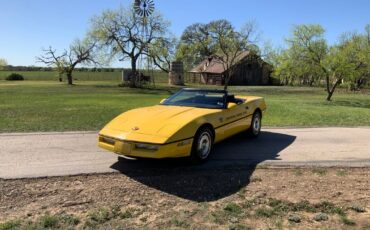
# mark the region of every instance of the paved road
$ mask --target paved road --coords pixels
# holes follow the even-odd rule
[[[194,166],[198,169],[205,170],[246,165],[254,167],[258,165],[289,166],[321,166],[370,167],[370,128],[292,128],[290,129],[265,129],[259,138],[255,140],[239,135],[216,145],[214,153],[206,164],[199,166]],[[69,132],[65,133],[38,133],[16,134],[0,134],[0,178],[14,178],[37,177],[71,175],[93,173],[101,173],[118,171],[125,172],[142,168],[183,167],[184,161],[131,161],[119,158],[114,154],[100,149],[96,146],[97,136],[95,132]]]

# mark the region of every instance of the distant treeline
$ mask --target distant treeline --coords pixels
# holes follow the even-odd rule
[[[3,66],[1,70],[6,71],[43,71],[47,72],[51,71],[55,71],[55,69],[51,67],[47,67],[29,66],[18,66],[6,65],[8,66]],[[79,68],[76,68],[75,71],[80,72],[121,72],[122,70],[122,68],[98,68],[94,67],[92,68],[83,67]]]

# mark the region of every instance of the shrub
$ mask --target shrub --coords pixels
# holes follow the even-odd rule
[[[344,224],[350,226],[354,226],[357,224],[352,220],[348,219],[348,217],[346,216],[341,216],[341,219]]]
[[[54,216],[46,215],[40,218],[40,223],[42,227],[47,228],[55,228],[58,224],[59,220],[57,216]]]
[[[313,219],[316,221],[320,222],[321,221],[327,221],[329,218],[327,214],[323,213],[317,213],[314,217]]]
[[[262,208],[255,209],[257,210],[255,212],[256,216],[261,217],[266,217],[268,218],[273,216],[276,215],[276,214],[275,210],[270,208],[266,208],[262,207]]]
[[[288,219],[290,222],[299,223],[301,222],[301,217],[299,215],[293,214],[294,215],[290,215],[288,218]]]
[[[361,213],[362,213],[366,212],[366,208],[362,207],[363,206],[354,205],[349,208],[356,212]]]
[[[112,216],[108,209],[102,208],[100,210],[94,211],[89,214],[89,217],[91,220],[100,224],[104,223],[112,219]]]
[[[224,207],[224,211],[226,211],[230,213],[231,214],[240,214],[242,212],[242,208],[238,205],[234,203],[229,203]]]
[[[9,222],[1,223],[0,224],[0,230],[8,230],[19,229],[21,224],[20,221],[7,221]]]
[[[24,77],[21,75],[16,73],[12,73],[6,77],[6,80],[9,81],[17,81],[24,80]]]

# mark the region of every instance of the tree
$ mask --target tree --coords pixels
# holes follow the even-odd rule
[[[190,69],[196,64],[200,63],[203,59],[210,56],[215,52],[214,47],[214,43],[212,44],[212,40],[209,29],[209,24],[198,23],[194,23],[186,28],[182,34],[179,45],[177,51],[177,57],[183,61],[186,69]]]
[[[8,65],[7,60],[2,58],[0,58],[0,70],[3,70],[4,67]]]
[[[359,72],[359,77],[355,79],[354,84],[354,89],[360,89],[365,83],[370,81],[370,24],[369,24],[365,26],[365,33],[363,34],[359,34],[357,39],[354,39],[355,42],[357,42],[357,46],[358,54],[357,58],[358,62],[357,69],[360,73]]]
[[[235,70],[236,65],[242,52],[248,50],[257,52],[258,48],[255,44],[257,40],[256,32],[257,30],[256,24],[253,22],[246,23],[246,24],[241,31],[237,31],[229,21],[225,20],[216,20],[206,24],[196,23],[186,28],[181,37],[181,39],[177,53],[177,57],[184,61],[186,66],[193,66],[206,58],[211,57],[213,58],[223,65],[224,71],[226,75],[224,80],[225,84],[225,89],[227,89],[229,81]]]
[[[164,19],[160,13],[156,12],[144,19],[136,15],[133,9],[128,9],[121,7],[117,10],[109,10],[105,11],[99,16],[94,17],[91,21],[91,30],[90,35],[100,43],[101,47],[106,49],[110,54],[110,58],[118,57],[120,61],[129,59],[131,64],[133,75],[130,82],[130,87],[137,87],[140,83],[137,77],[137,62],[140,56],[148,50],[150,44],[160,44],[161,42],[156,40],[164,38],[168,31],[169,23]]]
[[[324,37],[325,30],[319,25],[298,25],[293,28],[292,36],[287,40],[288,48],[281,53],[277,67],[275,69],[275,73],[286,80],[286,83],[295,81],[298,79],[300,84],[308,79],[310,83],[322,78],[325,80],[325,86],[327,93],[327,100],[330,101],[337,87],[344,81],[351,82],[355,82],[357,86],[363,81],[364,77],[369,76],[370,59],[369,36],[355,33],[347,33],[342,36],[338,44],[329,47]]]
[[[281,83],[285,85],[305,85],[312,86],[319,81],[322,77],[322,72],[320,68],[311,61],[307,60],[301,60],[301,52],[293,48],[277,51],[270,53],[267,61],[274,65],[273,76],[280,78]]]
[[[94,59],[94,50],[96,43],[90,40],[86,39],[83,41],[77,40],[69,46],[69,50],[65,50],[62,54],[58,55],[56,50],[51,47],[51,46],[47,49],[43,50],[44,54],[36,58],[38,62],[40,62],[52,67],[56,68],[60,75],[66,74],[68,80],[68,84],[71,85],[73,84],[73,79],[72,74],[78,64],[98,64]]]
[[[245,33],[235,31],[234,27],[228,21],[224,20],[212,21],[214,22],[209,23],[209,30],[212,38],[212,42],[214,45],[214,52],[213,56],[223,65],[224,73],[227,75],[225,76],[224,89],[226,90],[228,86],[230,80],[235,70],[237,62],[240,61],[239,57],[242,53],[242,52],[253,48],[249,44],[249,34],[253,28],[248,28]]]
[[[305,75],[315,75],[324,76],[326,82],[327,100],[330,100],[336,88],[343,78],[335,72],[335,70],[329,67],[330,61],[326,61],[329,54],[329,48],[325,39],[324,38],[324,34],[325,30],[319,25],[309,25],[299,25],[294,27],[292,35],[287,41],[288,46],[287,50],[283,52],[283,55],[281,65],[277,67],[276,71],[284,73],[285,76],[294,77]]]
[[[331,58],[332,62],[331,64],[339,67],[336,72],[346,76],[346,80],[351,82],[350,86],[351,90],[356,90],[360,89],[362,85],[369,79],[370,75],[370,45],[367,34],[351,33],[346,33],[341,36],[340,43],[332,48],[332,54]]]
[[[176,59],[176,50],[177,40],[175,36],[171,36],[169,37],[158,38],[148,46],[147,56],[152,60],[154,65],[164,72],[169,73],[170,69],[170,63]]]

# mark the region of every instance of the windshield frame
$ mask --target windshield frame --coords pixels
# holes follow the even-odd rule
[[[163,101],[160,105],[169,106],[177,106],[192,107],[208,109],[225,109],[227,106],[227,96],[228,94],[226,90],[211,89],[207,89],[187,88],[183,88],[178,91]],[[194,92],[194,95],[196,92],[213,93],[223,94],[223,106],[218,107],[214,107],[210,106],[210,107],[205,106],[195,105],[177,104],[179,105],[168,103],[168,102],[175,98],[180,94],[184,92],[184,91],[189,92]]]

